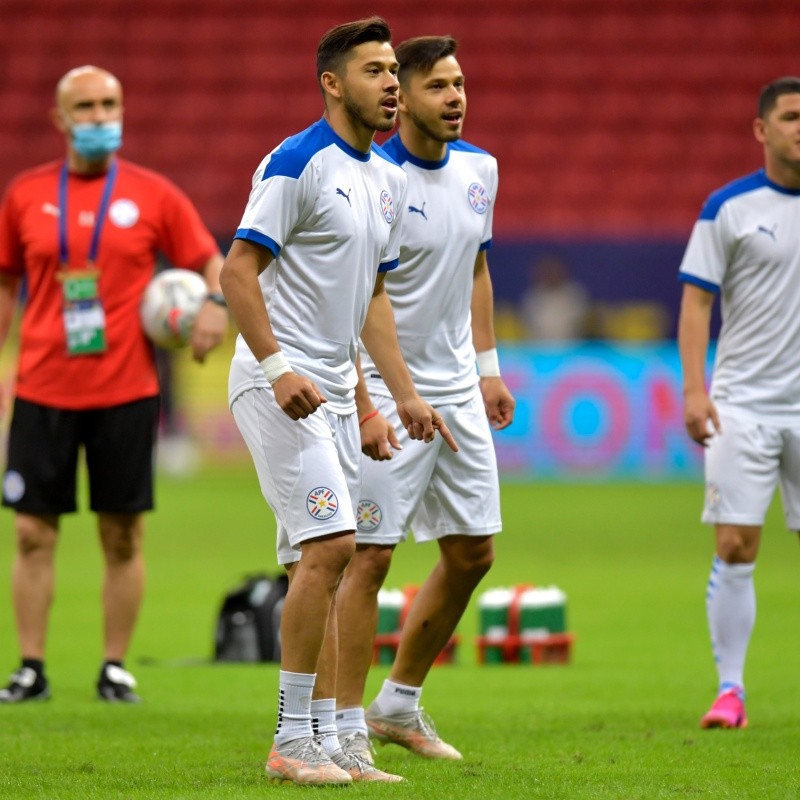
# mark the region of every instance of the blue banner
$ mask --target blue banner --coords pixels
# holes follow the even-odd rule
[[[672,343],[637,345],[594,343],[574,346],[506,346],[499,349],[503,378],[517,400],[515,420],[511,427],[494,435],[501,475],[505,478],[528,478],[602,480],[613,478],[652,480],[698,478],[702,473],[702,449],[688,438],[683,422],[681,371],[676,344]]]

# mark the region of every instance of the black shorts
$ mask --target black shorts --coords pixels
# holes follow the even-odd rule
[[[127,514],[153,509],[153,459],[159,409],[158,396],[103,409],[81,410],[63,410],[16,399],[9,430],[7,467],[3,482],[3,505],[24,513],[39,515],[57,515],[76,511],[76,488],[79,451],[83,446],[88,473],[91,511]]]

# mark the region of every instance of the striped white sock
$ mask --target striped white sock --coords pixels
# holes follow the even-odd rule
[[[368,730],[365,719],[365,712],[363,707],[347,708],[337,710],[335,715],[337,731],[341,735],[357,732],[361,732],[368,737]]]
[[[311,700],[311,717],[313,733],[322,737],[321,744],[330,757],[342,751],[338,738],[335,713],[336,703],[334,698]]]
[[[708,584],[706,607],[714,657],[718,671],[721,690],[737,687],[743,688],[743,674],[746,655],[755,621],[756,604],[753,575],[755,564],[728,564],[715,555]]]
[[[278,719],[275,737],[275,742],[279,744],[294,739],[312,736],[311,711],[311,697],[314,685],[316,674],[293,673],[280,670]]]

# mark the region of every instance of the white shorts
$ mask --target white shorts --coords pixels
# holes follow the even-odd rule
[[[356,542],[362,544],[394,545],[404,540],[412,527],[416,542],[436,540],[449,535],[460,534],[480,536],[498,533],[501,527],[498,472],[494,447],[481,395],[476,386],[475,395],[464,403],[436,407],[459,445],[459,452],[454,454],[438,434],[430,444],[411,440],[399,420],[394,401],[383,396],[373,397],[376,407],[394,426],[403,450],[395,452],[390,461],[374,461],[366,456],[362,456],[362,491],[357,513]]]
[[[251,453],[263,495],[275,515],[277,522],[277,558],[280,565],[300,560],[300,546],[302,542],[334,533],[355,530],[355,509],[360,489],[360,437],[356,413],[340,415],[327,411],[324,405],[306,419],[294,421],[278,406],[271,388],[257,388],[246,391],[233,402],[232,411],[237,425]]]
[[[762,526],[776,487],[780,485],[786,524],[791,531],[800,530],[800,428],[787,428],[761,423],[719,410],[723,433],[713,435],[705,454],[705,502],[701,520],[705,523]]]

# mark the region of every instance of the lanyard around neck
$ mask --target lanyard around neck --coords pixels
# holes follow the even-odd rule
[[[114,160],[108,170],[102,195],[96,218],[88,255],[88,262],[92,264],[96,263],[100,237],[117,173],[117,161]],[[68,170],[66,162],[61,170],[59,182],[59,247],[61,264],[66,268],[69,264],[69,256],[67,232],[67,196]]]

